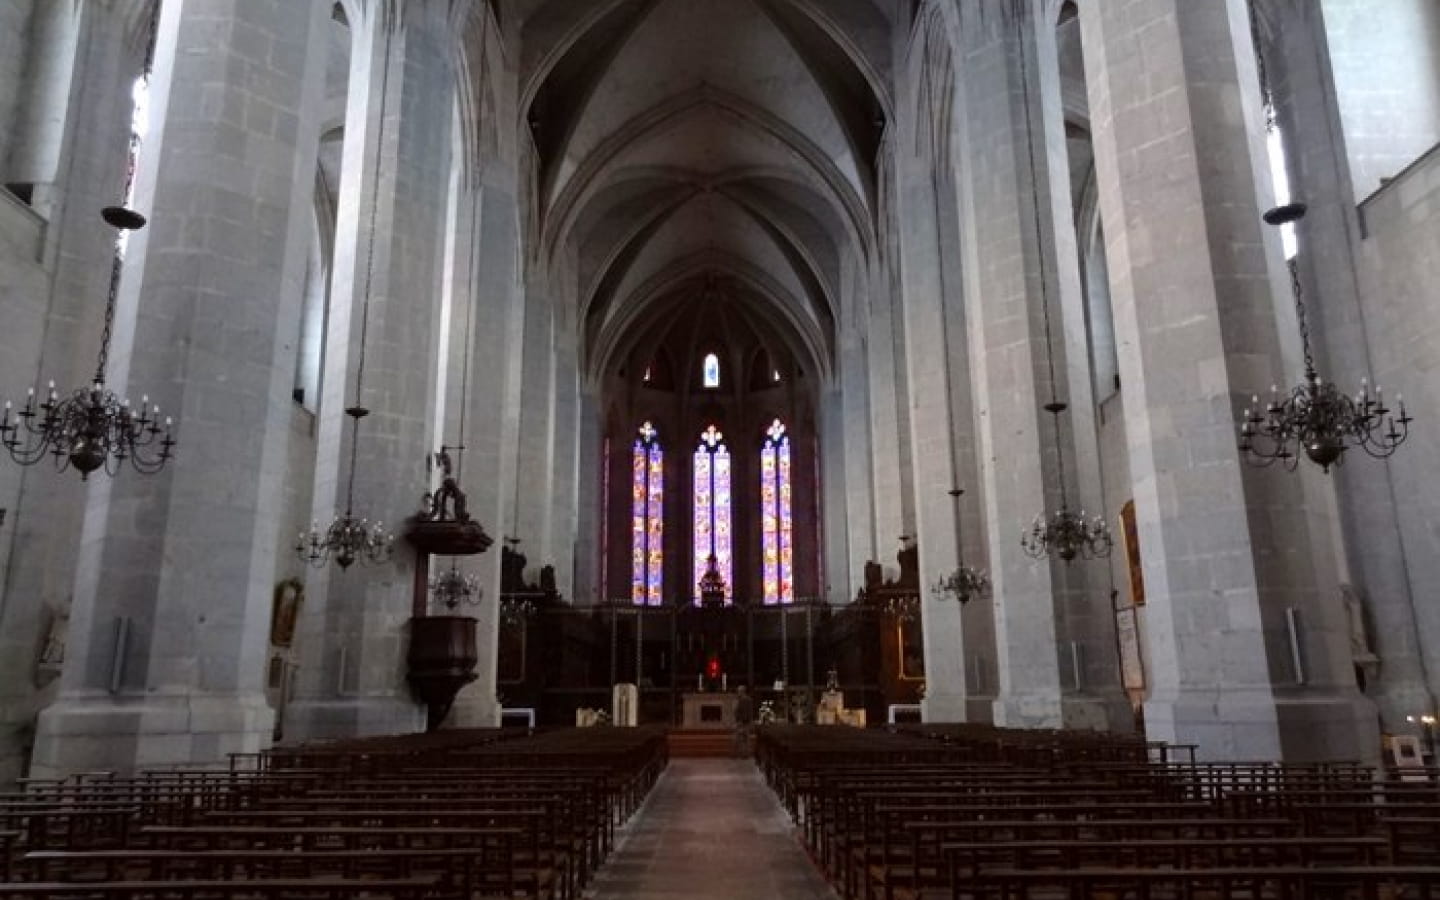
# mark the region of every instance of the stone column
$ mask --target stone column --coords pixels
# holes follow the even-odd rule
[[[501,537],[509,525],[505,518],[514,491],[513,455],[504,452],[518,430],[518,335],[521,322],[515,267],[518,218],[512,189],[491,170],[487,170],[485,182],[461,205],[478,204],[478,219],[473,230],[466,216],[461,215],[463,244],[475,242],[477,270],[466,275],[476,317],[470,353],[471,383],[466,413],[464,488],[468,493],[470,512],[497,542],[486,554],[466,560],[466,568],[480,577],[485,596],[472,614],[478,619],[477,638],[479,657],[477,680],[460,691],[446,726],[463,727],[491,727],[497,725],[496,676],[500,580]]]
[[[529,561],[537,567],[549,565],[554,567],[557,588],[562,597],[574,603],[574,584],[578,515],[578,487],[581,419],[579,353],[574,316],[566,314],[556,325],[553,355],[553,416],[552,439],[553,467],[549,476],[551,509],[543,551],[538,559]],[[572,302],[567,298],[561,302],[568,308]],[[587,545],[594,536],[586,534]],[[598,441],[594,451],[598,457]]]
[[[1101,470],[1097,407],[1095,402],[1086,298],[1082,284],[1077,218],[1072,192],[1066,117],[1054,18],[1048,14],[1033,15],[1027,20],[1024,60],[1028,67],[1029,106],[1025,111],[1033,137],[1042,245],[1049,273],[1049,301],[1057,348],[1058,394],[1070,405],[1063,418],[1068,500],[1074,507],[1103,518],[1112,530],[1119,532],[1119,506],[1106,507]],[[1066,721],[1068,727],[1133,729],[1133,713],[1121,688],[1109,563],[1099,560],[1060,567],[1055,573],[1056,614]],[[1113,555],[1117,561],[1125,556],[1117,533]]]
[[[574,569],[575,581],[570,602],[589,604],[600,602],[600,574],[602,545],[602,496],[604,445],[605,438],[601,395],[597,387],[586,384],[580,393],[577,483],[577,510],[573,540],[575,551]]]
[[[361,422],[355,464],[354,512],[400,532],[427,490],[425,457],[434,451],[436,328],[443,292],[445,194],[450,184],[455,82],[446,40],[420,6],[406,5],[402,12],[383,4],[352,28],[357,37],[352,66],[330,318],[327,328],[327,370],[321,408],[315,510],[321,528],[345,508],[350,474],[350,422],[341,411],[355,402],[363,340],[364,370],[360,401],[371,413]],[[392,561],[376,566],[328,567],[313,572],[300,629],[301,676],[296,698],[289,707],[286,734],[299,739],[413,731],[423,726],[423,713],[406,684],[407,625],[413,606],[414,551],[400,539]]]
[[[1361,296],[1359,247],[1362,239],[1326,35],[1326,19],[1317,4],[1282,0],[1265,5],[1264,52],[1288,158],[1292,194],[1310,208],[1301,227],[1302,262],[1312,330],[1320,350],[1321,373],[1345,389],[1356,390],[1362,377],[1370,377],[1386,388],[1403,390],[1405,360],[1390,373],[1376,370]],[[1379,703],[1388,730],[1404,728],[1405,716],[1435,707],[1428,685],[1414,590],[1417,581],[1398,519],[1396,472],[1391,465],[1373,463],[1356,452],[1349,464],[1333,470],[1345,547],[1345,579],[1354,585],[1368,614],[1368,639],[1381,660],[1377,677],[1367,690]]]
[[[43,4],[44,31],[33,39],[43,49],[44,83],[32,85],[24,123],[17,131],[30,135],[34,166],[22,178],[35,184],[31,242],[17,242],[3,252],[5,328],[0,333],[0,393],[12,401],[22,401],[26,387],[43,387],[51,378],[64,389],[86,384],[94,372],[116,233],[99,218],[98,210],[117,201],[123,189],[130,124],[131,85],[142,69],[145,48],[128,15],[98,4]],[[0,506],[7,510],[4,526],[12,538],[0,554],[0,755],[0,787],[23,775],[36,714],[59,693],[58,667],[36,660],[53,627],[63,640],[73,594],[74,568],[89,487],[72,473],[56,474],[48,463],[26,468],[7,464],[0,468]],[[20,201],[0,198],[21,214]]]
[[[864,340],[854,329],[848,329],[842,340],[839,375],[842,387],[842,445],[821,444],[822,452],[844,452],[843,489],[835,499],[844,503],[837,511],[822,506],[828,533],[832,531],[841,534],[843,555],[837,558],[827,557],[826,582],[819,593],[832,603],[852,600],[863,583],[863,564],[877,555],[874,530],[875,487],[872,477],[874,470],[870,440],[870,407],[866,366],[867,353]],[[864,316],[864,299],[851,296],[846,306],[849,310],[859,305]]]
[[[555,375],[553,314],[547,294],[534,283],[527,285],[522,312],[522,340],[516,349],[521,359],[519,448],[511,520],[515,524],[513,536],[522,539],[518,550],[527,557],[526,579],[536,579],[547,549],[552,511],[552,499],[555,451]]]
[[[850,533],[853,512],[849,507],[850,495],[863,493],[864,482],[851,482],[848,474],[864,444],[846,442],[849,420],[846,414],[849,396],[844,389],[821,389],[815,423],[821,439],[811,445],[820,449],[818,494],[815,508],[822,514],[817,518],[820,542],[817,548],[823,564],[815,595],[831,600],[854,598],[849,583],[851,546]],[[796,598],[808,595],[797,585],[808,583],[803,573],[797,571],[794,576],[797,584]],[[804,555],[796,553],[795,558],[797,565],[806,565]],[[799,456],[807,465],[809,453]],[[796,478],[796,488],[802,487],[800,478]]]
[[[1150,692],[1145,709],[1148,733],[1155,738],[1197,745],[1203,759],[1369,759],[1378,747],[1373,714],[1334,655],[1323,559],[1331,549],[1313,533],[1304,478],[1246,467],[1236,451],[1236,422],[1252,391],[1292,380],[1273,361],[1283,355],[1274,302],[1288,306],[1276,238],[1261,224],[1258,191],[1267,170],[1258,90],[1244,0],[1203,3],[1157,0],[1133,5],[1086,4],[1080,10],[1101,209],[1106,239],[1139,530],[1147,594],[1146,640]],[[1318,627],[1309,639],[1303,634],[1305,678],[1291,668],[1286,609]]]
[[[864,371],[868,380],[869,412],[868,426],[871,439],[871,476],[874,506],[872,544],[869,559],[885,564],[884,555],[894,537],[906,532],[902,510],[903,485],[900,440],[903,406],[897,384],[896,344],[892,316],[897,290],[892,291],[888,272],[873,277],[869,298],[856,302],[862,305],[866,328]]]
[[[151,216],[150,228],[132,237],[117,315],[109,383],[121,394],[148,392],[177,417],[178,455],[160,475],[93,476],[75,582],[70,644],[61,697],[40,716],[32,772],[43,777],[96,767],[129,769],[163,763],[222,762],[227,752],[259,750],[268,744],[274,719],[264,697],[265,661],[282,487],[274,476],[286,447],[294,359],[291,349],[303,284],[323,78],[326,3],[255,4],[244,0],[173,0],[164,5],[152,90],[152,132],[141,161],[136,205]],[[128,644],[115,640],[120,622],[128,625]]]
[[[960,305],[959,285],[945,282],[936,178],[947,154],[905,145],[900,152],[896,200],[901,232],[901,251],[912,458],[914,469],[915,538],[918,542],[926,684],[923,713],[926,722],[965,721],[966,673],[963,661],[965,644],[959,605],[931,589],[937,574],[956,568],[956,525],[948,492],[956,480],[954,448],[957,439],[951,366],[964,366],[964,357],[951,356],[959,336],[949,334],[954,324],[946,305]]]
[[[1038,246],[1032,191],[1048,189],[1043,167],[1032,173],[1027,131],[1038,97],[1030,4],[992,3],[962,12],[958,33],[963,43],[955,77],[959,114],[956,156],[961,258],[966,296],[974,298],[966,304],[980,476],[994,593],[998,691],[994,706],[995,724],[1016,727],[1057,727],[1066,720],[1059,675],[1055,604],[1064,573],[1060,561],[1033,561],[1020,549],[1019,534],[1038,512],[1058,507],[1057,440],[1050,415],[1041,408],[1051,395],[1045,320],[1048,305],[1056,373],[1065,372],[1063,329],[1056,292],[1041,285],[1054,277],[1048,246]]]

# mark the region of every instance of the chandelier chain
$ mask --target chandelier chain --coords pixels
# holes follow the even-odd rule
[[[383,157],[385,149],[385,125],[388,103],[393,31],[382,23],[386,30],[380,98],[380,105],[373,181],[371,185],[371,211],[367,241],[366,276],[361,312],[360,342],[356,369],[355,400],[351,410],[352,430],[350,453],[350,468],[347,481],[346,516],[350,517],[352,512],[358,453],[359,422],[364,415],[362,401],[367,346],[369,318],[374,271],[374,258]]]
[[[1028,72],[1029,61],[1026,49],[1025,16],[1017,16],[1018,49],[1025,120],[1026,149],[1031,180],[1031,197],[1039,272],[1043,324],[1051,401],[1047,408],[1052,414],[1055,433],[1058,480],[1062,510],[1069,508],[1062,434],[1059,417],[1063,407],[1058,398],[1058,383],[1055,369],[1053,336],[1045,268],[1043,233],[1041,218],[1039,174],[1034,143],[1032,102]]]
[[[1247,0],[1247,10],[1251,35],[1253,52],[1256,60],[1258,78],[1267,133],[1274,132],[1278,126],[1278,120],[1273,91],[1263,46],[1264,42],[1258,5],[1258,0]]]
[[[97,365],[94,382],[102,384],[106,381],[106,370],[108,366],[108,352],[112,338],[114,314],[117,302],[118,288],[121,276],[123,260],[118,252],[112,255],[106,306],[104,313],[100,347],[97,359]]]
[[[1059,382],[1056,371],[1053,328],[1046,274],[1044,233],[1042,224],[1040,194],[1040,176],[1034,137],[1035,125],[1026,38],[1027,17],[1016,16],[1017,31],[1027,157],[1031,179],[1031,197],[1036,250],[1039,266],[1041,308],[1045,340],[1046,363],[1049,378],[1050,402],[1043,407],[1053,416],[1060,506],[1057,511],[1047,516],[1043,508],[1027,531],[1022,532],[1021,543],[1026,554],[1037,559],[1053,555],[1068,563],[1075,559],[1105,557],[1110,554],[1114,542],[1102,517],[1069,511],[1064,446],[1060,415],[1069,406],[1058,397]],[[1053,184],[1047,183],[1047,196],[1053,196]],[[962,567],[955,575],[957,580],[967,573]],[[1043,108],[1040,118],[1043,125]]]
[[[1307,311],[1304,302],[1304,294],[1297,256],[1286,260],[1296,309],[1298,328],[1302,342],[1303,359],[1307,379],[1314,381],[1317,374],[1312,351]]]
[[[478,300],[479,288],[476,266],[480,204],[477,197],[472,200],[467,279],[470,289],[466,302],[465,330],[462,354],[462,373],[456,463],[456,480],[460,480],[463,476],[464,452],[466,448],[466,415],[468,403],[468,386],[470,371],[470,358],[473,351],[473,311]]]

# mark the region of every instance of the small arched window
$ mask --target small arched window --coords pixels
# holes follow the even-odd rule
[[[716,389],[720,387],[721,374],[720,369],[720,361],[718,355],[714,353],[709,353],[704,357],[702,369],[703,386],[708,389]]]

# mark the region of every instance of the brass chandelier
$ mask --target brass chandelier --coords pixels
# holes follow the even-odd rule
[[[972,599],[987,596],[991,589],[991,581],[987,572],[966,565],[964,561],[961,525],[960,496],[965,492],[957,487],[947,492],[952,499],[955,509],[955,515],[957,566],[955,570],[942,576],[933,587],[936,592],[952,598],[962,605]]]
[[[1287,261],[1303,352],[1304,372],[1301,382],[1283,394],[1273,385],[1270,399],[1262,406],[1259,395],[1252,396],[1252,406],[1243,411],[1239,447],[1248,463],[1264,468],[1278,463],[1291,472],[1297,468],[1301,452],[1328,474],[1330,467],[1343,463],[1345,451],[1357,447],[1374,458],[1389,458],[1407,438],[1411,421],[1400,395],[1396,395],[1396,408],[1387,407],[1382,388],[1370,389],[1368,379],[1362,378],[1359,391],[1352,397],[1321,378],[1314,361],[1302,286],[1295,256]],[[1303,203],[1291,203],[1265,212],[1264,221],[1278,227],[1301,220],[1307,210]]]
[[[438,576],[431,577],[428,581],[428,587],[434,600],[441,604],[448,610],[452,611],[463,605],[478,606],[483,599],[483,593],[478,576],[461,572],[453,559],[450,567]]]
[[[161,418],[160,408],[143,396],[138,409],[106,387],[106,374],[122,261],[118,252],[112,261],[100,348],[93,383],[61,398],[51,380],[46,398],[39,400],[33,387],[18,413],[7,400],[0,422],[0,441],[15,461],[28,466],[50,457],[59,472],[73,467],[85,481],[91,473],[101,469],[113,477],[127,460],[139,474],[157,474],[173,456],[175,441],[171,417]],[[122,233],[142,229],[147,222],[141,214],[122,207],[106,207],[101,218]]]

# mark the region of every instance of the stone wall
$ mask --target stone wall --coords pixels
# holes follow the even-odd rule
[[[1346,142],[1356,202],[1370,194],[1440,140],[1440,4],[1430,0],[1323,0],[1323,10],[1337,100]]]
[[[1360,278],[1364,316],[1375,380],[1390,394],[1401,392],[1415,419],[1409,440],[1390,462],[1403,545],[1402,564],[1407,568],[1413,597],[1414,634],[1432,697],[1440,693],[1440,607],[1435,590],[1440,583],[1440,487],[1434,479],[1435,448],[1440,440],[1440,265],[1435,251],[1440,245],[1440,150],[1437,146],[1360,207],[1364,238],[1360,246]],[[1356,467],[1377,465],[1359,457],[1349,464]]]
[[[38,252],[46,223],[8,193],[0,189],[0,309],[4,309],[4,327],[0,329],[0,396],[20,405],[38,370],[49,296],[50,272],[40,263]],[[37,595],[8,589],[0,593],[0,790],[21,775],[37,701],[35,662],[52,614]],[[25,472],[0,455],[0,509],[7,510],[0,526],[0,584],[9,585],[17,543],[18,506]]]

